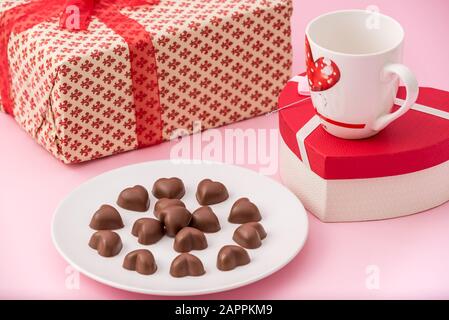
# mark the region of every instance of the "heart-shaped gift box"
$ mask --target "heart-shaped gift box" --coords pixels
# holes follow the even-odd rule
[[[412,109],[374,137],[360,140],[345,140],[330,135],[323,129],[309,97],[298,93],[298,76],[286,85],[279,98],[279,124],[281,136],[280,157],[280,168],[282,180],[303,202],[306,208],[322,220],[329,222],[375,220],[401,216],[423,211],[441,204],[449,200],[449,92],[430,88],[421,88],[417,102]],[[405,89],[400,87],[397,97],[398,104],[405,96]]]

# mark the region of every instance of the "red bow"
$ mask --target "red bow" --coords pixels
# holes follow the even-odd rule
[[[104,9],[109,6],[109,10],[116,11],[124,7],[129,6],[154,5],[159,4],[159,0],[67,0],[62,11],[60,19],[60,24],[61,28],[65,28],[71,30],[87,30],[91,16],[95,14],[95,9],[98,8]]]

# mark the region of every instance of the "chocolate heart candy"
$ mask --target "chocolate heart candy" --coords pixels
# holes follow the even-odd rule
[[[256,222],[250,222],[242,225],[238,227],[235,231],[233,235],[233,240],[238,244],[245,248],[250,249],[254,249],[260,247],[262,243],[262,240],[266,238],[267,234],[263,227],[260,223]]]
[[[124,189],[120,194],[117,201],[117,204],[124,209],[141,212],[144,212],[148,210],[150,202],[149,201],[149,195],[147,190],[143,186],[137,185],[136,186],[129,188]]]
[[[250,263],[250,258],[246,250],[239,246],[233,245],[228,245],[221,248],[218,254],[217,259],[217,267],[219,270],[226,271],[232,270],[239,266],[242,266]]]
[[[197,229],[190,227],[184,227],[176,234],[173,247],[175,251],[180,252],[188,252],[194,250],[202,250],[207,248],[208,244],[205,236],[203,232]]]
[[[89,225],[92,229],[99,230],[111,230],[123,228],[124,226],[122,219],[118,211],[113,207],[109,205],[102,205],[94,214]]]
[[[228,220],[228,222],[241,224],[249,222],[257,222],[261,220],[261,216],[259,210],[255,204],[251,202],[248,198],[240,198],[232,206]]]
[[[157,217],[159,217],[159,213],[164,209],[168,207],[175,206],[185,207],[185,205],[181,200],[177,199],[161,198],[163,199],[159,199],[155,204],[154,211],[154,215]]]
[[[143,249],[138,249],[127,254],[124,259],[123,264],[123,268],[128,270],[135,271],[141,274],[146,275],[150,275],[156,273],[157,267],[153,254],[149,250]]]
[[[133,226],[132,230],[132,234],[137,237],[140,244],[147,245],[153,244],[159,241],[163,237],[165,232],[163,224],[158,220],[151,218],[142,218],[137,220],[136,220]]]
[[[172,206],[174,207],[169,207],[162,210],[159,214],[159,219],[164,225],[166,229],[166,234],[171,237],[173,237],[177,234],[179,230],[189,225],[192,216],[190,212],[186,208],[178,206]]]
[[[190,224],[191,227],[195,228],[207,233],[212,233],[217,232],[221,229],[219,221],[217,217],[211,208],[207,206],[204,206],[199,208],[193,212],[192,217]]]
[[[98,231],[93,234],[90,239],[89,244],[90,247],[97,250],[98,254],[105,257],[112,257],[116,255],[121,251],[122,247],[122,242],[120,236],[116,233],[112,231],[108,230],[101,230],[103,231]]]
[[[214,181],[210,179],[204,179],[199,183],[197,188],[196,197],[198,201],[201,205],[210,205],[219,203],[226,200],[229,196],[228,192],[226,188],[222,183]]]
[[[170,274],[174,277],[196,276],[200,276],[205,274],[204,267],[200,259],[193,255],[188,253],[182,253],[175,258],[172,262],[170,269]]]
[[[159,199],[163,198],[176,199],[180,199],[184,196],[185,192],[185,188],[183,183],[181,179],[174,177],[170,178],[161,178],[156,181],[153,186],[152,192],[155,197]]]

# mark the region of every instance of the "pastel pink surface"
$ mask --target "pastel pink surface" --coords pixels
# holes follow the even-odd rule
[[[386,298],[449,298],[449,249],[449,202],[428,212],[394,220],[358,223],[325,224],[310,215],[310,236],[304,248],[294,261],[269,278],[240,289],[196,298],[225,299]],[[103,172],[131,163],[168,158],[171,143],[128,153],[81,165],[66,166],[54,159],[21,130],[9,116],[0,114],[0,147],[2,151],[0,161],[0,298],[113,299],[159,299],[159,297],[129,293],[100,284],[81,275],[79,289],[70,289],[71,271],[52,245],[50,234],[50,224],[53,213],[58,204],[70,191],[81,183]],[[394,17],[403,24],[406,31],[405,63],[415,72],[421,85],[449,90],[449,83],[444,71],[449,69],[449,62],[446,57],[449,50],[449,42],[445,41],[445,34],[449,29],[449,21],[445,15],[449,8],[449,4],[446,0],[412,1],[393,1],[379,0],[375,2],[381,11]],[[353,8],[366,8],[372,1],[301,1],[295,1],[294,25],[295,73],[304,70],[303,45],[303,32],[306,22],[319,14],[336,9]],[[277,128],[277,116],[271,115],[232,125],[225,128]],[[366,283],[372,268],[377,269],[380,277],[379,289],[369,289]],[[259,165],[247,165],[254,170]]]

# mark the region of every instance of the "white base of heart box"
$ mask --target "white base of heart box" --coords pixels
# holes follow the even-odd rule
[[[440,205],[449,200],[449,161],[427,169],[407,174],[376,178],[327,180],[322,178],[306,167],[281,139],[280,148],[280,173],[283,183],[294,192],[308,210],[324,222],[342,222],[376,220],[398,217],[420,212]]]

